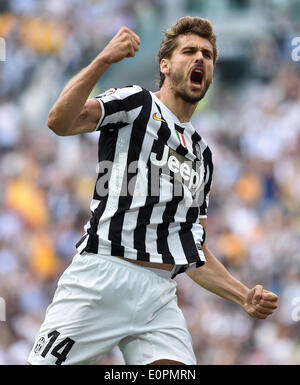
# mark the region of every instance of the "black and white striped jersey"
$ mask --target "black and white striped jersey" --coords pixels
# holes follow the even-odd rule
[[[173,113],[151,92],[135,85],[117,89],[111,89],[96,97],[102,107],[102,114],[96,129],[100,131],[98,150],[98,176],[91,205],[92,217],[85,227],[85,234],[76,246],[79,253],[87,252],[124,257],[135,260],[179,265],[174,275],[201,266],[206,262],[202,249],[205,233],[198,219],[206,217],[213,169],[211,151],[205,142],[195,130],[190,122],[182,124]]]

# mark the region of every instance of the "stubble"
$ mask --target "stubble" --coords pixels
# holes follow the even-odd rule
[[[198,102],[203,99],[211,83],[206,80],[204,84],[204,87],[199,96],[193,96],[189,95],[187,91],[185,89],[185,85],[188,79],[189,78],[184,78],[183,72],[181,72],[177,71],[170,74],[170,80],[171,88],[176,96],[182,98],[185,102],[190,104],[194,104]]]

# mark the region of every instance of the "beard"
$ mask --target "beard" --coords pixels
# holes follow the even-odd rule
[[[202,89],[200,94],[197,96],[190,96],[186,90],[184,85],[186,81],[185,80],[182,72],[178,72],[176,73],[172,73],[170,76],[171,89],[172,89],[175,95],[183,99],[186,103],[193,104],[197,103],[198,102],[203,99],[211,83],[207,80],[205,80],[203,89]]]

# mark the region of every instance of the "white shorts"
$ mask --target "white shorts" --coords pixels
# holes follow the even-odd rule
[[[197,364],[192,347],[192,342],[182,313],[177,304],[176,287],[176,281],[159,276],[151,270],[115,257],[85,253],[74,257],[72,263],[65,271],[59,280],[52,304],[47,309],[45,318],[28,359],[29,364],[49,365],[54,364],[58,365],[65,364],[93,364],[101,357],[117,346],[121,349],[126,365],[145,365],[157,360],[164,359],[174,360],[190,365]]]

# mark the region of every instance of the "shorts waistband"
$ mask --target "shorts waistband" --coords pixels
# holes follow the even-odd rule
[[[155,268],[148,267],[142,266],[141,267],[143,268],[151,271],[159,276],[163,278],[170,279],[171,279],[173,272],[173,268],[171,271]]]
[[[132,263],[128,261],[121,258],[116,258],[118,257],[102,254],[97,254],[86,252],[85,252],[81,255],[87,255],[105,259],[111,262],[113,262],[121,264],[121,265],[135,269],[144,271],[144,272],[148,270],[149,272],[154,273],[158,276],[162,278],[169,279],[171,279],[174,270],[176,266],[170,271],[162,269],[154,268],[147,267]]]

